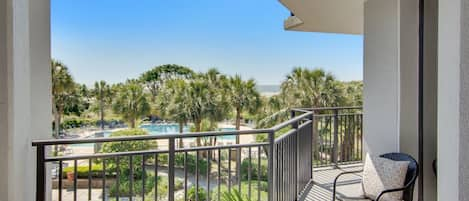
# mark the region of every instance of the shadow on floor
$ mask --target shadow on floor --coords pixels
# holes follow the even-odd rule
[[[342,172],[355,171],[362,170],[362,164],[353,164],[351,165],[341,165],[336,168],[333,167],[315,168],[313,174],[313,180],[298,200],[301,201],[331,201],[332,199],[333,182],[336,176]],[[337,193],[350,196],[356,195],[361,187],[361,174],[351,174],[342,176],[338,183]]]

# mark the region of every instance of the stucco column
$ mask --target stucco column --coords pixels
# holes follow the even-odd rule
[[[50,137],[51,129],[50,50],[50,6],[48,0],[0,0],[0,105],[0,159],[0,201],[30,201],[35,200],[35,181],[36,175],[35,150],[31,145],[32,139],[45,139]]]
[[[456,200],[465,201],[469,200],[469,162],[469,51],[469,2],[466,0],[446,0],[444,1],[439,1],[438,45],[438,197],[440,201],[447,200]]]
[[[399,77],[400,79],[399,69],[399,0],[370,0],[365,2],[364,9],[364,74],[363,78],[364,84],[364,144],[365,152],[377,155],[390,152],[394,152],[399,150],[399,98],[400,88]]]

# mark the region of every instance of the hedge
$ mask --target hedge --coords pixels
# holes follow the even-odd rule
[[[91,176],[94,178],[98,178],[96,177],[102,178],[102,169],[103,171],[102,165],[98,164],[93,164],[92,167],[91,172]],[[78,166],[77,169],[77,178],[88,178],[89,174],[89,167],[87,166]],[[62,174],[63,178],[66,178],[68,172],[74,172],[74,167],[66,167],[62,169]],[[107,176],[109,176],[109,173],[106,173]]]

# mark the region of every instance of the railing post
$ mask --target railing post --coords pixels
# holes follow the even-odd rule
[[[45,201],[46,199],[45,195],[46,187],[46,182],[45,177],[46,173],[45,162],[45,146],[43,145],[39,145],[38,144],[37,149],[36,174],[36,201]]]
[[[175,190],[175,172],[174,168],[175,164],[175,139],[176,138],[173,137],[169,138],[169,149],[168,168],[168,193],[169,191],[168,200],[170,201],[174,201],[175,199],[175,194],[174,196]],[[197,160],[196,163],[198,162]]]
[[[338,126],[339,128],[338,119],[338,109],[334,109],[334,125],[333,142],[333,148],[332,163],[337,166],[338,154]]]
[[[298,168],[300,167],[299,161],[300,161],[299,157],[300,147],[299,141],[300,143],[299,133],[299,129],[298,131],[299,125],[299,121],[292,123],[292,129],[296,129],[295,139],[296,139],[295,145],[294,150],[295,148],[295,154],[294,152],[295,160],[296,160],[294,165],[295,165],[294,171],[295,181],[295,188],[296,192],[295,193],[299,192],[298,185],[299,172]],[[296,114],[294,110],[292,110],[291,113],[291,119],[295,118]]]
[[[268,179],[268,199],[269,201],[273,201],[274,199],[274,155],[275,135],[275,131],[270,131],[268,134],[269,147],[268,158],[268,168],[269,172]]]
[[[311,157],[311,165],[310,167],[311,177],[310,179],[314,178],[313,177],[314,158],[315,146],[317,146],[313,143],[314,141],[314,130],[315,132],[314,113],[314,109],[309,117],[309,120],[311,120],[311,136],[310,141],[311,145],[310,149]]]

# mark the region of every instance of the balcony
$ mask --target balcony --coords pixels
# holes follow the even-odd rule
[[[328,183],[333,182],[333,177],[344,168],[360,168],[363,150],[362,123],[361,107],[344,107],[337,108],[292,109],[290,119],[271,128],[250,130],[140,136],[102,138],[46,140],[34,141],[32,145],[37,148],[37,187],[36,201],[44,201],[50,194],[55,201],[71,200],[223,200],[224,197],[238,193],[253,200],[273,200],[277,201],[294,200],[325,200],[330,199]],[[46,154],[57,147],[88,144],[102,145],[108,143],[120,145],[134,142],[151,142],[159,145],[147,150],[86,154]],[[180,146],[179,140],[207,139],[224,136],[241,136],[244,135],[256,136],[256,142],[233,144],[227,143],[207,144],[200,146]],[[53,176],[47,176],[50,170]]]

